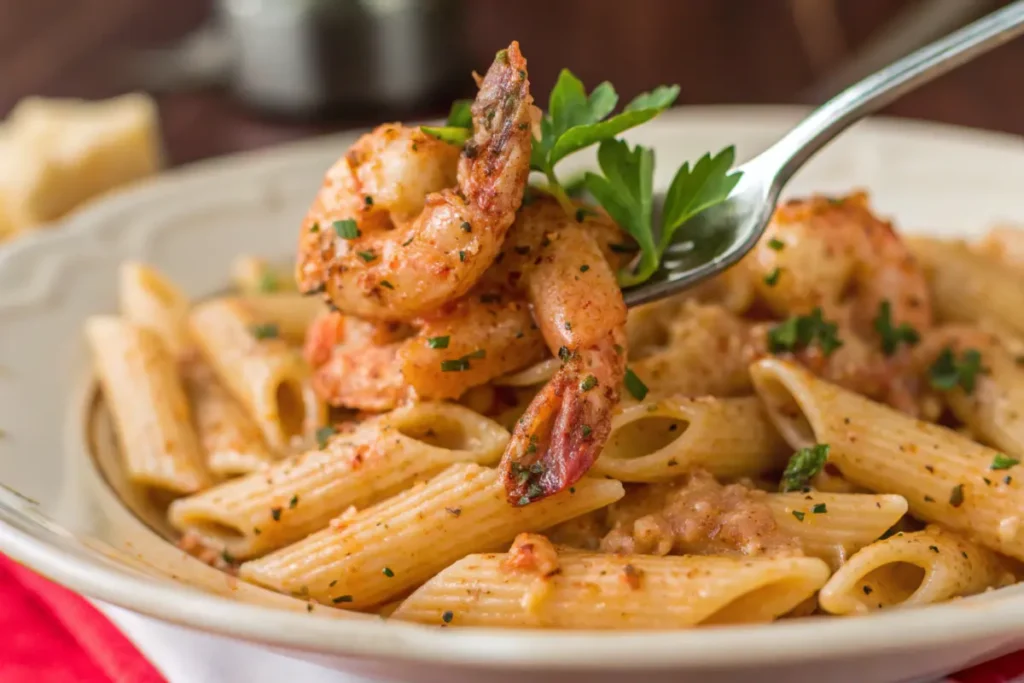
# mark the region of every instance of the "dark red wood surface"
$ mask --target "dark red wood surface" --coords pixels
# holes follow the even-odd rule
[[[791,9],[798,0],[526,0],[512,3],[489,0],[467,0],[468,24],[465,39],[476,64],[485,65],[496,48],[516,37],[528,56],[536,92],[547,92],[561,66],[571,67],[588,85],[610,79],[625,98],[660,82],[680,83],[682,103],[784,103],[801,101],[808,87],[839,59],[868,38],[910,0],[819,0],[834,10],[839,32],[815,34],[824,45],[824,56],[809,57]],[[213,0],[0,0],[0,116],[24,95],[107,97],[127,89],[124,66],[135,48],[169,45],[205,21]],[[224,92],[215,89],[160,95],[162,121],[170,160],[179,163],[366,123],[356,118],[307,123],[278,120],[251,110]],[[904,98],[886,113],[1024,134],[1024,43],[1021,39]]]

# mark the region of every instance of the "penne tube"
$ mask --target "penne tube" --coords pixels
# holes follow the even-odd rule
[[[196,305],[189,317],[190,330],[203,355],[226,388],[241,402],[260,429],[268,445],[279,451],[287,451],[297,442],[307,440],[323,419],[325,409],[310,387],[308,370],[298,351],[290,347],[279,335],[279,329],[271,323],[263,323],[253,316],[238,299],[216,299]]]
[[[509,505],[497,470],[473,464],[459,464],[449,468],[425,484],[413,488],[339,522],[299,542],[264,557],[241,565],[240,578],[286,593],[302,592],[317,601],[345,608],[362,609],[386,602],[421,584],[453,562],[468,554],[504,547],[520,532],[542,530],[616,501],[625,493],[618,481],[584,478],[569,490],[522,507]]]
[[[932,307],[941,322],[978,322],[990,319],[1018,336],[1024,336],[1024,316],[1020,315],[1024,307],[1024,275],[1019,270],[993,261],[971,250],[963,243],[930,238],[917,237],[907,240],[914,254],[926,271],[932,291]]]
[[[988,589],[1012,584],[1015,579],[1007,564],[997,554],[954,533],[933,525],[919,532],[901,532],[872,544],[859,551],[841,568],[836,572],[820,591],[819,604],[824,611],[837,615],[860,614],[890,607],[929,604],[978,593]]]
[[[842,565],[853,553],[875,541],[901,520],[908,508],[907,501],[899,495],[884,495],[809,492],[801,493],[769,494],[765,501],[771,509],[776,523],[781,531],[799,539],[804,554],[824,560],[834,569]]]
[[[233,284],[240,294],[265,294],[281,292],[297,292],[294,276],[290,268],[269,263],[266,259],[251,255],[240,255],[234,261],[231,268],[231,276]]]
[[[459,405],[422,402],[362,423],[351,433],[332,436],[324,448],[282,460],[262,470],[219,485],[194,496],[176,501],[169,509],[170,522],[180,531],[196,535],[205,546],[226,550],[235,558],[246,559],[280,548],[328,525],[330,520],[351,507],[362,508],[396,494],[417,481],[427,479],[453,463],[470,462],[492,465],[498,461],[508,440],[508,432],[495,423]]]
[[[206,465],[210,472],[223,477],[230,477],[259,470],[277,459],[266,445],[259,429],[247,412],[229,392],[223,388],[207,365],[198,359],[183,365],[182,372],[186,394],[189,400],[197,434],[206,458]]]
[[[765,623],[783,615],[814,595],[830,576],[828,566],[818,558],[747,558],[716,556],[668,556],[595,554],[582,552],[559,553],[556,560],[545,565],[520,568],[521,556],[511,553],[470,555],[450,566],[416,590],[392,614],[392,618],[436,625],[520,628],[603,629],[673,629],[715,624]]]
[[[326,309],[322,300],[316,297],[304,296],[294,292],[285,292],[281,293],[255,294],[244,296],[239,299],[250,315],[261,324],[276,326],[281,337],[291,343],[300,345],[304,342],[307,330],[315,318]]]
[[[720,399],[711,397],[693,398],[675,396],[658,400],[632,404],[620,409],[613,418],[611,432],[604,450],[592,469],[594,473],[629,482],[652,482],[669,480],[699,467],[720,478],[756,477],[766,472],[783,469],[791,452],[772,424],[758,397]]]
[[[994,470],[999,452],[979,444],[951,430],[917,420],[820,379],[798,366],[774,358],[756,362],[750,370],[756,387],[782,434],[795,449],[818,443],[829,445],[828,462],[839,469],[845,479],[872,490],[896,493],[906,498],[911,514],[920,519],[941,524],[964,533],[988,547],[1018,559],[1024,559],[1024,531],[1020,522],[1024,513],[1024,489],[1015,469]]]
[[[127,320],[135,325],[148,329],[157,335],[174,358],[181,358],[191,347],[187,325],[187,317],[190,304],[188,298],[175,284],[154,268],[140,263],[129,262],[122,265],[119,274],[120,311]]]
[[[208,486],[212,481],[203,466],[200,446],[192,426],[189,408],[172,356],[154,332],[112,316],[100,316],[87,319],[86,335],[91,347],[100,383],[113,418],[124,458],[125,468],[133,482],[178,494],[192,493]]]

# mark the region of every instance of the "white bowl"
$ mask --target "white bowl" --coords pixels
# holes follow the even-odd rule
[[[116,265],[127,258],[156,263],[197,298],[225,288],[231,259],[241,251],[285,259],[293,251],[299,223],[326,167],[347,147],[353,136],[344,135],[188,167],[89,206],[59,229],[34,235],[0,251],[0,430],[0,550],[53,579],[87,595],[172,622],[259,643],[342,670],[409,681],[587,681],[730,681],[753,680],[889,682],[945,673],[1024,645],[1024,588],[1013,587],[943,605],[844,619],[814,618],[753,627],[723,627],[672,632],[604,633],[439,629],[326,610],[306,613],[305,603],[238,582],[178,551],[128,510],[113,491],[121,486],[115,466],[103,476],[90,452],[89,439],[104,441],[87,420],[94,390],[80,324],[88,314],[115,311]],[[1001,220],[1024,222],[1024,143],[1016,138],[921,123],[880,120],[863,123],[831,146],[793,181],[788,194],[869,188],[880,213],[894,215],[901,230],[970,236]],[[802,113],[791,108],[687,108],[666,114],[631,137],[657,148],[660,186],[683,160],[734,142],[745,159],[779,137]]]

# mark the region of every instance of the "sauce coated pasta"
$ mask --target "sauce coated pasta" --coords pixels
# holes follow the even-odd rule
[[[627,312],[618,283],[640,281],[659,249],[615,187],[647,153],[615,138],[629,121],[651,118],[675,97],[670,88],[644,94],[615,116],[615,91],[606,83],[590,94],[565,71],[546,114],[534,108],[525,59],[513,43],[479,80],[479,98],[441,128],[381,127],[361,138],[333,168],[301,228],[296,286],[283,266],[240,254],[234,270],[236,290],[213,300],[189,301],[175,284],[150,266],[127,263],[121,275],[121,311],[86,325],[100,385],[118,435],[126,474],[139,489],[160,494],[181,547],[248,582],[305,601],[307,611],[351,610],[442,627],[656,629],[764,622],[813,614],[852,615],[961,598],[1015,582],[1024,551],[1024,336],[1015,297],[1024,291],[1018,236],[1005,226],[979,246],[904,237],[873,212],[866,193],[793,199],[780,206],[756,249],[730,271],[682,295]],[[586,134],[599,143],[600,174],[588,178],[589,197],[571,197],[553,168]],[[668,201],[662,230],[675,230],[686,218]],[[543,189],[526,186],[531,168],[549,177]]]

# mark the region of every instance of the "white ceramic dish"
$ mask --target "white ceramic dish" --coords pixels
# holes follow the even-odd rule
[[[70,219],[61,230],[37,234],[0,251],[0,479],[0,550],[83,594],[173,622],[263,644],[346,671],[416,682],[522,681],[695,681],[708,682],[752,680],[889,682],[938,675],[1024,645],[1024,585],[945,605],[858,618],[797,620],[771,625],[657,633],[525,632],[429,628],[323,610],[307,615],[304,603],[237,582],[174,549],[128,511],[112,490],[119,485],[115,471],[103,478],[90,454],[87,413],[93,393],[89,360],[79,329],[86,315],[115,310],[116,264],[129,258],[154,262],[198,297],[224,288],[231,258],[241,251],[285,258],[292,252],[299,222],[326,168],[352,139],[345,135],[189,167],[95,204]],[[1024,223],[1024,143],[1020,139],[933,125],[881,120],[861,124],[820,156],[790,185],[789,194],[868,187],[880,213],[894,215],[903,230],[969,236],[1002,219]],[[633,138],[658,147],[661,186],[680,161],[734,142],[745,159],[774,140],[800,117],[799,110],[743,107],[678,110],[639,130]]]

